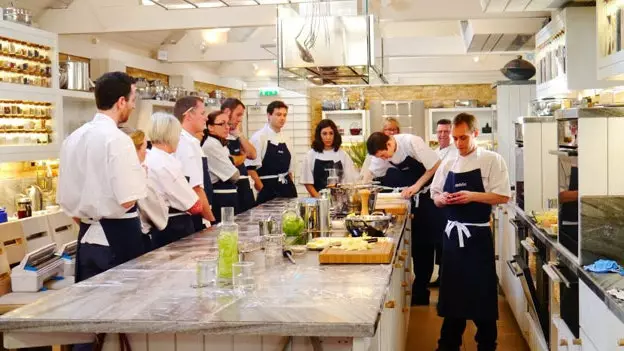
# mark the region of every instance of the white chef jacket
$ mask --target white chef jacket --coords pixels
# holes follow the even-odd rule
[[[57,200],[62,209],[71,217],[99,219],[104,218],[121,218],[127,211],[121,204],[145,198],[147,194],[145,171],[140,165],[134,144],[129,136],[120,130],[113,119],[102,113],[97,113],[92,121],[80,127],[64,140],[61,148]]]
[[[511,197],[511,191],[507,166],[504,160],[500,154],[478,147],[475,151],[466,156],[458,155],[454,157],[447,157],[436,171],[430,190],[432,199],[436,195],[444,192],[443,188],[449,171],[456,173],[462,173],[480,169],[485,192]]]
[[[357,181],[358,177],[358,173],[351,159],[344,150],[338,148],[338,151],[330,150],[323,150],[323,152],[317,152],[313,149],[307,153],[305,158],[301,164],[301,178],[299,182],[301,184],[314,184],[314,162],[317,160],[338,162],[342,163],[343,174],[340,182],[345,183],[353,183]]]
[[[174,154],[175,158],[179,161],[182,167],[183,176],[189,177],[189,183],[192,189],[197,186],[204,187],[203,180],[203,169],[202,158],[204,155],[199,140],[184,129],[183,128],[177,149]]]
[[[448,156],[450,157],[454,157],[458,155],[458,151],[454,143],[451,142],[447,148],[442,149],[441,150],[439,146],[434,150],[440,159],[443,160]]]
[[[391,159],[385,160],[371,155],[371,161],[369,169],[375,178],[385,176],[388,168],[393,167],[391,163],[398,164],[402,162],[409,156],[422,163],[427,170],[432,169],[439,160],[438,155],[428,146],[426,144],[422,138],[411,134],[398,134],[393,136],[395,139],[397,146],[396,150]]]
[[[180,162],[172,155],[160,149],[154,147],[150,150],[148,150],[145,161],[148,171],[148,178],[154,183],[156,191],[163,197],[167,206],[182,211],[186,211],[192,207],[199,199],[197,195],[188,182],[183,174]]]
[[[146,177],[147,187],[147,197],[137,200],[139,217],[141,221],[141,229],[143,234],[148,234],[153,226],[162,231],[166,227],[168,220],[168,207],[163,197],[159,195],[152,180]],[[107,239],[102,226],[99,222],[93,222],[83,236],[81,243],[95,244],[105,246],[109,246]]]
[[[234,165],[230,159],[230,153],[228,147],[221,144],[219,140],[213,137],[208,136],[202,148],[208,160],[211,181],[213,184],[219,181],[223,181],[224,182],[232,178],[238,170]]]
[[[286,143],[288,149],[291,155],[291,159],[288,172],[294,174],[294,165],[296,164],[294,148],[292,147],[292,143],[289,137],[288,137],[281,131],[277,134],[267,123],[264,127],[252,135],[250,141],[257,151],[257,157],[253,160],[245,160],[245,166],[249,167],[254,166],[259,169],[262,165],[267,148],[267,142],[269,141],[275,145],[282,143]]]

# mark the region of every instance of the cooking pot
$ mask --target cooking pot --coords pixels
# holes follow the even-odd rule
[[[76,61],[67,61],[61,63],[61,67],[63,67],[67,73],[67,90],[89,91],[93,84],[89,78],[89,63]]]
[[[522,59],[522,56],[518,55],[517,58],[510,61],[500,70],[505,76],[511,80],[527,80],[531,78],[535,75],[536,71],[535,67],[531,63],[527,61]]]

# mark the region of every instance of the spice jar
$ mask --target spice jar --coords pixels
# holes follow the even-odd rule
[[[21,197],[17,202],[17,215],[18,219],[26,218],[32,216],[32,202],[30,198],[26,197]]]

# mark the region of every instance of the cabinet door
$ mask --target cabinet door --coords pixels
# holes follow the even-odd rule
[[[582,342],[582,344],[580,348],[580,351],[599,351],[585,332],[581,326],[580,331],[580,338]]]
[[[558,314],[553,314],[552,319],[553,325],[557,336],[556,340],[552,340],[557,344],[552,345],[552,350],[563,351],[575,351],[573,343],[575,339],[573,333],[569,329],[565,323]]]

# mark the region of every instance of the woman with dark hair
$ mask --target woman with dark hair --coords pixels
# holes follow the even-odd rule
[[[240,172],[230,160],[230,154],[227,144],[227,138],[229,134],[228,116],[221,110],[211,112],[208,116],[207,125],[207,136],[202,148],[208,160],[210,177],[213,187],[214,196],[213,201],[213,213],[215,217],[215,223],[219,223],[221,219],[221,207],[232,207],[236,210],[238,206],[238,201],[237,188],[236,184],[240,176]]]
[[[316,127],[314,139],[312,143],[312,149],[307,154],[302,164],[301,178],[301,182],[312,197],[318,197],[321,190],[326,188],[328,184],[329,169],[335,169],[338,176],[338,182],[343,183],[356,182],[358,173],[350,157],[341,149],[342,140],[336,125],[332,120],[324,119]]]

